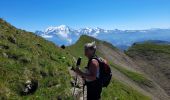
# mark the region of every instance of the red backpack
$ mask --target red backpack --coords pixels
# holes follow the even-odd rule
[[[98,61],[99,65],[99,73],[100,71],[99,75],[99,79],[102,85],[102,87],[107,87],[109,84],[111,80],[112,76],[111,68],[110,67],[106,60],[100,57],[95,56],[93,57],[89,60],[90,63],[92,59],[96,59]]]

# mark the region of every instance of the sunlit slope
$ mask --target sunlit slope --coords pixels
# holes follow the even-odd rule
[[[58,47],[52,43],[40,37],[33,34],[33,33],[18,29],[1,19],[0,20],[0,99],[18,99],[16,100],[23,99],[42,99],[40,100],[45,99],[45,100],[50,99],[56,99],[59,95],[63,98],[67,99],[71,98],[70,91],[70,76],[68,72],[68,67],[72,65],[72,57],[62,49]],[[20,92],[22,87],[26,80],[30,80],[31,79],[38,80],[38,84],[39,84],[37,91],[32,95],[24,96],[20,96]]]

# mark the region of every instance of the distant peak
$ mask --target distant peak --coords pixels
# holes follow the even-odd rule
[[[63,31],[67,32],[65,31],[69,32],[70,28],[66,25],[61,25],[57,26],[53,27],[55,26],[51,26],[45,29],[45,31],[46,33],[54,31]]]
[[[58,28],[70,28],[66,25],[59,25]]]

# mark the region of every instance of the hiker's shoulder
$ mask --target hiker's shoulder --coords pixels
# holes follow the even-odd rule
[[[96,62],[99,61],[95,58],[92,58],[91,60],[92,62]]]
[[[91,60],[92,65],[93,64],[98,64],[98,60],[94,58]]]

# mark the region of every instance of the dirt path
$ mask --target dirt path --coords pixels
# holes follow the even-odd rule
[[[73,95],[75,100],[83,100],[83,87],[84,82],[81,77],[77,76],[71,69],[71,68],[72,67],[68,68],[70,74],[73,80],[72,81],[73,84],[76,82],[76,76],[77,78],[77,85],[73,85],[73,87],[71,88],[71,92]],[[84,93],[84,100],[86,100],[86,87],[84,90],[85,90]]]

